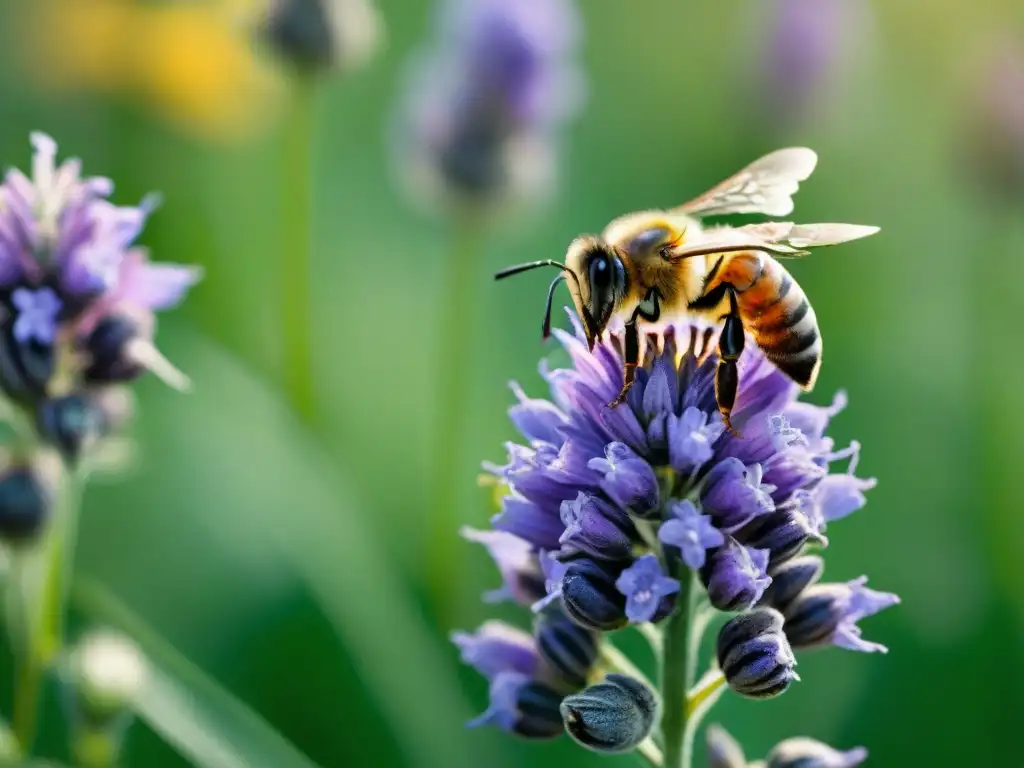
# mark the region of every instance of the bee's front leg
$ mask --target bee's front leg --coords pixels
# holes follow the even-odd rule
[[[742,437],[731,423],[731,413],[736,399],[738,388],[738,369],[737,362],[744,348],[745,336],[741,318],[738,308],[735,289],[729,287],[730,309],[724,320],[724,325],[719,337],[718,347],[720,359],[716,370],[715,385],[716,401],[726,427],[735,437]]]
[[[638,319],[642,318],[649,322],[656,322],[660,317],[660,296],[655,288],[651,288],[634,311],[629,319],[625,324],[624,377],[623,387],[619,394],[607,407],[614,408],[623,402],[635,380],[635,375],[639,360],[639,334],[637,326]]]
[[[625,324],[624,365],[623,374],[624,378],[623,386],[618,396],[607,406],[614,409],[624,401],[635,380],[635,374],[639,359],[639,335],[637,325],[637,313],[635,312]]]

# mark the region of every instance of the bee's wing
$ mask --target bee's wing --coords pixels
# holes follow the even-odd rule
[[[878,232],[879,228],[875,226],[835,223],[799,224],[791,222],[767,222],[735,228],[732,232],[743,232],[742,236],[777,244],[782,244],[798,250],[836,245],[870,236]]]
[[[792,258],[807,255],[809,248],[835,245],[869,236],[879,231],[878,227],[861,225],[828,223],[800,225],[792,222],[766,222],[739,227],[724,227],[708,230],[696,242],[683,244],[666,252],[665,256],[673,260],[702,255],[748,250],[759,250],[784,258]]]
[[[674,212],[701,217],[743,213],[759,213],[771,216],[785,216],[791,213],[794,207],[792,196],[798,189],[800,181],[806,180],[812,174],[817,162],[817,153],[807,148],[795,147],[778,150],[757,160],[736,174],[695,199],[677,208]]]

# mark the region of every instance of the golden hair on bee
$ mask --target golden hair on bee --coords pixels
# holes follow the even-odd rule
[[[545,339],[550,331],[550,317],[554,291],[565,280],[591,349],[615,316],[625,322],[623,387],[609,407],[620,405],[632,385],[639,360],[639,323],[657,323],[664,313],[678,317],[700,316],[721,324],[715,385],[717,405],[727,427],[732,431],[731,415],[740,382],[737,365],[748,335],[780,371],[806,390],[813,387],[820,367],[822,344],[816,316],[806,295],[778,259],[808,255],[808,249],[844,243],[877,233],[878,227],[846,224],[801,224],[771,221],[737,227],[723,226],[704,228],[702,219],[729,214],[789,215],[793,209],[792,196],[815,169],[818,156],[808,148],[787,148],[764,156],[702,195],[674,209],[629,213],[610,222],[600,235],[581,235],[570,243],[564,262],[544,260],[511,267],[496,274],[496,280],[546,265],[562,270],[549,287],[542,330]]]

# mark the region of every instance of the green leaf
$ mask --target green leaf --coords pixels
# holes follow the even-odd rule
[[[96,620],[112,625],[131,637],[146,656],[150,667],[147,681],[138,695],[135,707],[137,714],[157,733],[200,768],[318,768],[257,714],[190,662],[136,616],[111,593],[94,581],[80,578],[73,589],[73,599],[77,606]]]
[[[195,380],[194,392],[171,407],[150,407],[142,413],[149,439],[142,439],[143,461],[161,470],[147,478],[146,494],[135,501],[151,514],[174,515],[175,525],[194,527],[246,581],[256,584],[266,570],[283,565],[316,600],[339,640],[339,651],[354,660],[367,691],[391,728],[392,737],[409,768],[437,768],[472,764],[474,747],[463,726],[472,713],[461,693],[455,651],[425,620],[384,541],[375,535],[369,516],[391,512],[374,509],[357,497],[344,473],[313,432],[301,424],[273,386],[207,336],[178,324],[166,326],[161,331],[161,347]]]

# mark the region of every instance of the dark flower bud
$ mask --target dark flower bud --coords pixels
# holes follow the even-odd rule
[[[720,726],[713,724],[708,726],[705,734],[706,738],[708,761],[708,768],[746,768],[747,762],[744,754],[738,742]]]
[[[537,647],[541,657],[552,671],[571,689],[577,690],[585,686],[598,656],[598,636],[593,632],[580,626],[559,612],[548,612],[541,615],[535,627]]]
[[[531,681],[522,686],[518,693],[517,704],[519,716],[512,729],[514,733],[524,737],[537,739],[552,738],[561,734],[563,729],[560,716],[559,707],[563,697],[548,686],[536,681]]]
[[[108,315],[99,321],[85,340],[85,349],[91,361],[84,374],[86,381],[93,383],[129,382],[139,377],[146,370],[128,354],[128,346],[138,335],[138,326],[134,321],[123,315]]]
[[[564,731],[559,707],[563,697],[546,685],[519,672],[507,671],[498,674],[492,679],[490,689],[490,705],[484,713],[467,724],[471,727],[493,725],[526,738],[537,739],[553,738]]]
[[[797,555],[808,540],[822,542],[826,541],[812,527],[805,516],[796,508],[787,506],[755,518],[735,533],[736,538],[743,544],[753,549],[766,549],[770,551],[769,565],[772,569]]]
[[[760,603],[777,609],[785,614],[791,604],[805,589],[818,581],[824,571],[824,560],[818,555],[806,555],[786,562],[771,571],[772,581],[765,590]]]
[[[34,467],[23,465],[16,465],[6,468],[0,476],[0,537],[8,544],[20,543],[34,539],[39,534],[49,517],[52,503],[52,492]]]
[[[300,71],[313,73],[359,65],[374,52],[380,35],[380,24],[376,10],[369,0],[273,0],[264,25],[264,37],[281,57]]]
[[[718,662],[729,686],[741,695],[753,698],[769,698],[783,693],[793,681],[799,679],[794,669],[796,661],[783,630],[783,616],[771,608],[758,608],[733,618],[723,626],[718,636],[716,649]]]
[[[615,502],[641,518],[658,510],[660,493],[658,480],[651,465],[623,443],[612,442],[605,448],[605,457],[591,459],[587,466],[604,474],[602,488]]]
[[[867,749],[859,747],[843,752],[838,751],[825,744],[809,738],[798,737],[785,740],[777,745],[769,754],[766,761],[766,768],[853,768],[863,763],[867,756]]]
[[[760,599],[765,589],[773,580],[765,574],[769,556],[767,550],[750,549],[741,545],[731,537],[727,537],[725,545],[710,552],[704,566],[700,571],[701,579],[707,589],[708,597],[714,607],[723,611],[740,611],[751,607]]]
[[[647,737],[657,719],[658,705],[655,695],[642,683],[625,675],[609,674],[605,680],[563,700],[561,708],[565,729],[577,743],[594,751],[608,753],[626,752],[635,748]]]
[[[38,404],[36,414],[37,428],[42,438],[59,449],[67,460],[74,462],[106,432],[106,425],[103,411],[86,395],[72,394],[67,396],[45,399]]]
[[[9,397],[20,402],[29,402],[33,397],[44,393],[47,385],[54,373],[55,364],[53,348],[51,344],[44,344],[34,339],[19,341],[15,336],[11,327],[0,330],[0,386]]]
[[[785,633],[793,648],[801,650],[830,645],[836,645],[847,649],[868,652],[887,652],[886,646],[863,640],[856,622],[863,618],[874,614],[899,602],[899,598],[894,594],[875,591],[866,587],[866,576],[847,583],[816,584],[803,591],[788,607],[785,614]]]
[[[573,621],[585,628],[598,631],[609,631],[621,628],[627,624],[626,610],[626,597],[614,585],[620,572],[612,570],[614,564],[601,564],[593,560],[582,558],[570,562],[567,566],[561,582],[562,603],[567,614]]]
[[[605,560],[624,560],[629,558],[636,536],[636,531],[628,516],[605,501],[581,491],[574,500],[566,500],[561,503],[560,514],[565,529],[559,540],[563,552],[578,553]]]

